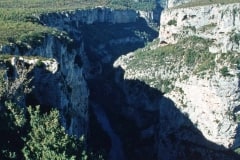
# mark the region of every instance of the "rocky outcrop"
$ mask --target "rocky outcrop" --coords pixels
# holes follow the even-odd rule
[[[227,60],[231,55],[235,55],[240,52],[239,39],[239,22],[240,16],[239,12],[240,4],[239,3],[224,5],[218,4],[185,8],[168,9],[162,12],[161,19],[161,24],[159,37],[161,45],[176,44],[184,38],[194,36],[203,38],[208,40],[208,48],[207,52],[211,52],[213,55],[218,54],[215,58],[214,63],[217,64],[214,73],[208,73],[208,75],[202,76],[200,77],[188,72],[187,80],[185,81],[180,80],[181,75],[188,70],[181,69],[176,82],[174,82],[174,90],[167,94],[168,97],[172,99],[183,112],[187,113],[192,122],[201,130],[205,137],[212,141],[225,146],[226,147],[235,148],[239,146],[238,139],[238,122],[237,124],[236,119],[239,103],[239,79],[237,75],[238,71],[237,67],[233,67],[229,75],[233,76],[223,76],[217,71],[224,66],[238,65],[228,61],[223,61],[219,58],[223,56],[218,53],[228,53],[224,59]],[[172,75],[171,71],[168,75]]]
[[[153,10],[149,11],[140,11],[142,10],[137,11],[137,12],[139,16],[140,17],[144,18],[148,23],[148,24],[152,25],[153,24],[157,24],[157,26],[159,26],[160,20],[160,16],[162,11],[165,6],[160,4],[157,2],[156,1],[156,6]]]
[[[239,73],[237,68],[230,68],[225,76],[221,71],[223,64],[231,66],[226,58],[222,59],[220,55],[213,59],[209,58],[204,62],[197,61],[189,67],[184,60],[186,58],[187,54],[180,58],[164,49],[165,54],[161,59],[157,57],[153,58],[155,55],[151,53],[157,52],[154,54],[164,54],[153,49],[152,51],[144,51],[148,57],[141,59],[142,57],[137,55],[137,53],[132,53],[121,57],[115,62],[114,66],[120,66],[125,70],[124,79],[139,79],[144,81],[152,87],[157,88],[166,93],[165,96],[171,99],[181,111],[182,113],[187,114],[189,118],[203,134],[208,139],[220,145],[232,148],[238,147],[240,144],[236,143],[238,138],[238,122],[236,119],[239,113],[238,106],[240,105],[239,96],[239,78],[237,74]],[[199,71],[201,67],[210,65],[214,61],[214,66],[208,68],[204,71]],[[180,54],[185,51],[179,50],[176,54]],[[199,47],[203,48],[202,44],[198,42]],[[193,46],[195,50],[197,50],[197,46]],[[201,52],[193,54],[202,54]],[[188,42],[184,41],[187,46]],[[180,47],[176,44],[176,48]],[[141,61],[141,65],[140,63],[136,61]]]
[[[23,59],[24,62],[30,65],[37,63],[40,67],[33,69],[26,78],[32,79],[29,85],[32,89],[30,93],[26,95],[26,105],[41,105],[42,110],[48,110],[53,107],[57,107],[61,114],[61,118],[63,125],[67,130],[69,134],[80,136],[87,133],[88,111],[88,89],[82,73],[81,58],[82,53],[83,55],[83,47],[80,42],[79,47],[71,48],[68,47],[73,46],[69,43],[65,43],[68,41],[62,37],[58,38],[50,35],[45,37],[41,45],[31,49],[27,50],[22,50],[20,46],[14,45],[6,46],[2,47],[2,53],[13,53],[16,55],[21,55],[33,57],[32,60]],[[43,57],[41,58],[34,58],[34,56]],[[55,59],[52,61],[47,59]]]
[[[234,115],[239,105],[239,98],[238,79],[236,76],[230,77],[224,77],[218,73],[210,78],[202,78],[194,74],[185,66],[179,67],[177,63],[162,65],[149,58],[144,59],[138,59],[139,62],[133,61],[139,57],[135,54],[143,54],[138,52],[136,53],[131,53],[121,57],[114,63],[114,67],[119,67],[123,68],[125,81],[143,81],[152,87],[150,94],[146,88],[141,89],[141,85],[130,86],[129,89],[125,88],[127,94],[129,98],[129,103],[131,103],[131,112],[125,109],[129,116],[137,121],[139,126],[145,122],[151,122],[145,116],[146,112],[150,113],[152,119],[157,119],[157,122],[152,122],[152,126],[142,131],[143,135],[147,134],[149,137],[154,136],[158,133],[154,143],[158,154],[158,159],[210,159],[214,158],[221,159],[236,159],[233,157],[228,157],[224,147],[234,149],[239,146],[238,139],[238,124]],[[182,80],[184,72],[188,72],[189,78]],[[161,89],[168,91],[161,97]],[[134,101],[138,101],[138,105],[134,106]],[[166,90],[169,85],[174,88]],[[146,53],[150,58],[151,53]],[[169,60],[170,56],[163,60]],[[156,87],[158,91],[154,90]],[[142,52],[148,52],[143,50]],[[151,95],[149,100],[149,95]]]
[[[141,80],[153,87],[165,92],[164,96],[170,100],[162,98],[160,109],[160,116],[161,128],[159,139],[159,153],[166,153],[170,154],[164,158],[174,156],[169,159],[178,159],[174,150],[171,146],[171,140],[162,141],[161,139],[168,139],[166,135],[174,134],[174,140],[183,138],[184,140],[203,147],[207,143],[198,141],[193,137],[182,132],[180,128],[186,128],[185,124],[187,124],[186,119],[178,115],[174,110],[175,107],[193,123],[194,127],[198,129],[207,139],[216,144],[234,150],[240,146],[239,139],[239,107],[240,103],[239,98],[239,75],[238,63],[232,59],[237,59],[239,51],[239,3],[234,4],[224,5],[217,4],[213,5],[188,8],[167,9],[163,11],[161,17],[159,38],[160,40],[160,48],[155,44],[149,46],[140,51],[122,56],[114,63],[114,67],[121,67],[124,71],[124,79],[129,80]],[[175,135],[173,129],[182,135]],[[177,122],[170,122],[177,118]],[[211,149],[220,149],[215,146]],[[173,150],[172,154],[166,151]],[[161,105],[167,106],[168,110]],[[163,125],[168,122],[168,126]],[[201,154],[206,151],[200,151]],[[147,109],[151,110],[151,106]]]
[[[179,90],[175,90],[168,94],[167,96],[171,98],[180,108],[182,112],[187,113],[192,122],[201,130],[205,137],[210,140],[218,144],[222,145],[226,147],[230,147],[234,148],[239,146],[240,144],[235,143],[236,139],[238,139],[238,135],[237,130],[238,125],[236,121],[234,113],[240,103],[239,100],[239,92],[238,83],[239,79],[236,77],[223,77],[216,75],[208,80],[195,77],[191,76],[188,81],[184,83],[180,82],[175,83],[175,87],[183,89],[181,91],[182,93],[180,98]]]
[[[110,23],[114,24],[121,23],[128,23],[135,22],[137,17],[137,15],[136,11],[132,10],[120,10],[108,8],[101,7],[97,7],[97,8],[82,10],[66,11],[58,13],[54,13],[42,14],[36,17],[40,23],[55,27],[58,26],[58,27],[62,27],[68,24],[75,27],[79,27],[79,25],[83,24]]]
[[[196,36],[211,40],[213,42],[209,47],[209,51],[213,53],[221,52],[226,53],[229,51],[233,51],[240,52],[239,39],[240,32],[239,28],[240,22],[240,13],[239,11],[240,7],[239,3],[225,5],[217,4],[204,6],[200,6],[188,8],[168,9],[162,12],[161,19],[161,24],[159,36],[160,40],[160,43],[169,44],[173,44],[177,43],[179,39],[186,37],[195,35]]]

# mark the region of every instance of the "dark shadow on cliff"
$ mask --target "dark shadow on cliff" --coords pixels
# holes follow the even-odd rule
[[[240,111],[240,105],[236,106],[233,110],[231,116],[235,119],[233,120],[238,122],[238,125],[236,129],[236,134],[234,138],[234,141],[232,147],[236,152],[240,154],[240,144],[239,146],[240,138],[240,113],[239,115]],[[238,82],[238,89],[240,86],[240,82]],[[238,69],[240,69],[239,67]]]
[[[162,92],[156,89],[150,87],[143,82],[136,80],[125,80],[123,77],[124,71],[119,68],[117,69],[112,69],[107,76],[99,76],[98,78],[89,81],[90,93],[90,102],[96,103],[104,109],[111,123],[112,128],[118,133],[122,141],[126,159],[164,159],[162,160],[168,159],[172,160],[179,159],[191,160],[193,159],[197,160],[218,159],[235,159],[239,158],[235,153],[223,147],[208,141],[189,119],[187,115],[182,113],[174,104],[170,99],[166,98]],[[99,137],[98,142],[101,141],[101,137]]]
[[[237,153],[240,153],[240,148],[239,143],[240,137],[239,139],[240,135],[239,136],[240,132],[240,124],[239,122],[236,130],[236,134],[237,133],[234,138],[235,138],[235,142],[234,140],[232,147]]]
[[[181,112],[170,99],[166,98],[162,92],[149,86],[138,80],[126,80],[123,78],[124,72],[121,68],[113,68],[113,64],[116,59],[122,55],[126,54],[139,48],[144,47],[147,42],[152,40],[157,37],[157,32],[150,28],[143,19],[139,19],[136,23],[118,24],[103,24],[82,25],[80,28],[82,32],[83,36],[86,55],[89,60],[86,76],[90,93],[89,101],[90,107],[90,127],[88,140],[90,147],[95,152],[99,150],[105,150],[107,160],[108,154],[113,146],[108,131],[104,130],[100,123],[97,119],[93,112],[94,107],[99,107],[105,112],[108,119],[113,130],[121,139],[125,159],[135,160],[136,159],[167,159],[171,160],[180,159],[190,160],[226,159],[235,159],[239,158],[235,153],[223,147],[208,141],[189,119],[187,115]]]
[[[102,63],[107,64],[105,63],[111,64],[120,56],[127,53],[143,47],[145,46],[147,42],[151,41],[158,36],[158,32],[149,27],[146,21],[142,18],[138,18],[136,22],[128,23],[116,24],[106,23],[102,23],[87,25],[83,25],[79,28],[82,32],[84,41],[85,49],[87,53],[88,58],[92,61],[98,60]]]

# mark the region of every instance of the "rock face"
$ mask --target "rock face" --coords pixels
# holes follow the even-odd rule
[[[158,156],[159,159],[207,159],[216,158],[225,159],[223,155],[217,154],[213,152],[224,150],[222,147],[228,148],[234,150],[240,146],[239,139],[239,107],[240,103],[239,98],[239,74],[238,64],[230,60],[232,56],[237,59],[239,52],[239,39],[237,38],[239,33],[239,3],[235,4],[202,6],[189,8],[167,9],[162,12],[159,38],[161,44],[159,50],[157,45],[153,45],[140,51],[121,56],[114,64],[115,67],[121,67],[124,71],[124,80],[141,80],[153,87],[165,92],[164,96],[157,105],[151,105],[143,109],[150,110],[157,106],[159,107],[159,135],[157,140]],[[194,54],[206,54],[206,61],[202,62],[201,58],[192,61],[189,55]],[[228,68],[227,75],[222,72],[224,67]],[[186,54],[189,50],[194,50],[197,52]],[[213,150],[211,154],[205,150]],[[193,63],[188,64],[190,59]],[[176,144],[178,144],[178,149],[175,148]],[[201,138],[201,133],[205,138]],[[189,154],[185,154],[187,149]],[[183,155],[178,155],[179,151]],[[216,144],[210,144],[209,141]],[[170,53],[175,51],[177,53]]]
[[[58,36],[47,35],[39,45],[22,48],[22,47],[16,44],[12,44],[1,47],[1,53],[29,56],[39,56],[48,59],[55,59],[58,66],[50,64],[44,62],[45,69],[41,69],[37,68],[32,70],[31,73],[32,80],[30,84],[33,89],[31,93],[27,95],[23,103],[27,105],[41,105],[44,110],[48,110],[52,107],[58,108],[61,114],[62,125],[65,127],[68,133],[78,136],[87,135],[88,127],[88,98],[89,92],[83,73],[83,63],[88,60],[85,54],[85,50],[83,43],[82,35],[79,26],[82,24],[105,23],[109,23],[113,24],[118,23],[125,23],[136,22],[137,16],[136,12],[132,10],[122,11],[124,10],[114,10],[107,8],[94,8],[96,9],[70,11],[68,12],[43,14],[36,17],[39,23],[52,27],[56,27],[61,30],[63,30],[72,35],[72,40],[68,35],[62,34]]]
[[[239,105],[239,98],[238,77],[223,77],[218,73],[210,78],[202,78],[193,74],[189,69],[188,74],[189,78],[182,81],[182,74],[187,71],[185,67],[178,70],[178,63],[171,64],[177,70],[169,70],[168,67],[171,68],[171,65],[161,65],[150,60],[141,60],[140,67],[133,62],[139,53],[131,53],[118,59],[114,64],[115,67],[121,67],[124,71],[124,77],[125,81],[134,81],[141,80],[153,87],[149,93],[146,88],[144,89],[138,85],[134,87],[125,88],[125,91],[129,98],[129,103],[132,102],[131,109],[132,113],[128,111],[129,116],[138,121],[138,126],[151,121],[144,116],[147,112],[151,115],[152,119],[157,119],[157,122],[151,122],[152,126],[142,131],[143,135],[147,134],[149,136],[158,134],[155,140],[155,143],[158,155],[158,159],[210,159],[214,158],[225,159],[236,159],[233,157],[228,157],[226,151],[223,146],[234,149],[239,146],[238,139],[238,123],[234,120],[235,114]],[[154,92],[154,90],[158,84],[164,89],[168,83],[172,83],[173,87],[168,93],[164,94],[159,90]],[[138,101],[139,106],[134,105],[134,101]],[[148,57],[152,55],[147,53]],[[132,91],[137,89],[137,92]],[[148,68],[144,67],[146,64]],[[170,59],[168,56],[166,59]]]
[[[133,67],[137,65],[132,63],[136,57],[135,52],[121,57],[114,63],[114,66],[120,66],[125,70],[124,79],[138,79],[143,80],[155,88],[160,85],[160,90],[166,91],[167,84],[171,84],[172,88],[169,93],[165,94],[165,96],[171,99],[182,112],[187,114],[189,118],[203,134],[208,139],[217,144],[227,147],[234,148],[240,145],[238,142],[238,123],[235,118],[238,114],[238,107],[240,104],[239,98],[240,94],[238,85],[239,79],[237,75],[238,71],[231,69],[231,76],[224,76],[218,72],[217,66],[213,73],[207,73],[210,75],[201,76],[197,75],[192,68],[188,68],[187,66],[181,66],[182,62],[176,62],[173,64],[162,65],[153,61],[150,63],[142,60],[141,65],[147,65],[149,68],[141,67]],[[166,59],[172,59],[169,55]],[[223,62],[221,62],[219,67],[221,68]]]
[[[28,105],[41,105],[42,109],[47,111],[52,107],[56,107],[60,112],[62,123],[68,133],[79,136],[83,135],[88,135],[89,127],[88,129],[89,119],[88,115],[89,107],[89,101],[95,102],[96,99],[102,102],[107,103],[106,99],[99,99],[100,96],[108,93],[112,86],[106,89],[101,87],[109,86],[109,80],[105,76],[110,76],[111,72],[111,62],[120,54],[126,53],[128,50],[132,50],[143,46],[147,41],[157,37],[157,32],[149,28],[144,20],[139,18],[136,12],[132,10],[114,10],[107,8],[96,8],[83,11],[81,10],[57,13],[51,13],[34,17],[36,21],[47,26],[58,28],[63,33],[56,35],[46,35],[41,41],[41,43],[35,46],[27,45],[23,47],[16,44],[11,44],[1,47],[1,53],[8,53],[16,55],[21,55],[33,57],[37,56],[43,58],[41,66],[34,68],[27,74],[31,79],[30,86],[33,90],[25,96],[23,106]],[[96,86],[102,89],[97,96],[89,100],[89,90]],[[28,62],[30,64],[34,65],[38,58],[34,58],[34,63]],[[92,90],[91,96],[95,95],[95,90]],[[89,81],[88,87],[85,77]],[[112,141],[116,140],[110,135]],[[49,63],[54,59],[52,64]]]
[[[209,47],[209,51],[213,53],[221,52],[226,53],[229,51],[233,51],[240,52],[239,39],[240,32],[239,28],[240,22],[240,11],[239,13],[240,3],[224,5],[217,4],[213,5],[186,8],[172,9],[168,9],[162,12],[161,19],[161,24],[159,36],[161,42],[171,44],[177,43],[179,39],[186,37],[195,35],[196,36],[202,37],[206,39],[210,39],[214,43]]]
[[[193,75],[189,75],[189,79],[185,82],[177,81],[174,86],[182,89],[181,95],[175,91],[170,92],[168,95],[178,106],[186,106],[184,107],[180,107],[182,111],[188,113],[189,117],[209,140],[228,147],[235,147],[239,146],[238,139],[238,125],[235,118],[237,109],[239,105],[239,91],[238,84],[240,79],[236,76],[224,77],[216,72],[209,78],[203,78],[203,79]],[[220,53],[229,53],[228,57],[235,52],[240,53],[239,39],[240,11],[239,13],[240,3],[235,4],[223,5],[218,4],[214,5],[203,6],[187,8],[172,9],[168,9],[162,12],[159,38],[161,44],[175,44],[185,37],[195,36],[210,40],[209,45],[209,52],[219,55],[215,59],[216,64]],[[232,70],[232,75],[236,75],[238,73],[238,69],[236,68]],[[219,68],[230,63],[228,62],[218,64]]]
[[[81,58],[80,58],[83,53],[83,48],[81,42],[78,47],[69,49],[69,45],[64,38],[60,38],[52,36],[46,36],[42,43],[43,44],[29,50],[22,50],[17,46],[6,46],[2,48],[2,53],[13,53],[17,55],[32,56],[37,56],[44,57],[40,60],[44,68],[38,67],[30,72],[30,77],[31,81],[29,87],[33,88],[30,94],[26,95],[26,105],[40,105],[44,110],[48,110],[52,107],[58,108],[61,114],[62,122],[66,129],[67,129],[68,133],[80,136],[87,133],[88,111],[88,89],[82,73]],[[51,64],[47,59],[56,59]],[[39,61],[37,58],[32,62]],[[31,64],[31,60],[26,63]]]
[[[175,87],[182,88],[183,94],[182,99],[176,97],[180,96],[176,90],[172,92],[168,95],[180,108],[184,113],[188,113],[189,117],[194,124],[201,130],[205,137],[215,143],[222,145],[226,147],[230,147],[234,148],[240,146],[236,141],[239,133],[237,131],[238,124],[236,122],[234,113],[239,105],[239,90],[238,85],[239,79],[236,77],[233,78],[229,77],[223,77],[216,75],[208,80],[199,78],[192,76],[189,78],[188,82],[182,83],[175,83]]]
[[[77,27],[82,24],[104,23],[110,23],[114,24],[119,23],[126,23],[135,22],[137,17],[137,15],[136,11],[132,10],[119,10],[101,7],[98,7],[98,8],[83,10],[67,11],[59,13],[53,13],[43,14],[38,17],[37,17],[40,22],[49,26],[63,26],[69,23],[71,23],[72,26],[76,26]]]
[[[13,58],[10,65],[19,73],[11,77],[24,77],[30,78],[29,87],[33,88],[23,96],[22,105],[41,105],[42,109],[48,110],[52,107],[58,108],[61,114],[61,120],[68,133],[79,136],[93,130],[88,128],[89,121],[88,112],[91,105],[100,124],[107,125],[101,128],[106,131],[112,144],[118,144],[110,149],[112,153],[119,152],[117,158],[126,157],[130,159],[223,159],[236,159],[233,153],[225,148],[235,149],[240,146],[239,133],[236,119],[239,109],[239,80],[236,69],[230,69],[226,74],[232,76],[224,76],[219,72],[219,68],[223,67],[222,63],[230,66],[229,62],[225,61],[218,63],[212,73],[204,77],[194,74],[194,68],[183,64],[184,56],[176,60],[176,55],[159,58],[155,55],[154,59],[147,59],[152,55],[138,60],[139,66],[132,62],[136,59],[138,53],[131,53],[121,57],[114,63],[119,56],[134,50],[157,37],[156,32],[150,28],[144,20],[138,17],[137,13],[131,10],[123,11],[100,7],[83,11],[81,10],[41,15],[35,17],[38,22],[51,27],[55,27],[64,32],[58,36],[46,35],[39,45],[26,48],[13,44],[1,47],[1,53],[8,53],[27,56],[35,58]],[[183,36],[172,40],[172,32],[182,33],[180,19],[185,16],[183,9],[176,9],[180,11],[166,10],[161,19],[162,23],[160,39],[166,43],[177,43]],[[196,18],[189,13],[186,20],[189,27],[198,23],[187,18]],[[172,21],[169,30],[166,25],[170,15],[174,18],[180,16],[176,21]],[[168,79],[173,86],[165,93],[169,83]],[[98,142],[102,141],[104,148],[107,143],[102,139],[97,139]],[[30,67],[26,74],[22,74],[26,67]],[[160,59],[164,62],[164,66],[156,61]],[[192,35],[199,36],[190,32],[185,37]],[[156,49],[158,45],[154,45],[151,50]],[[144,48],[144,52],[148,52],[149,48]],[[23,69],[17,65],[22,63]],[[162,87],[156,87],[160,82]],[[208,25],[210,22],[201,22]],[[34,57],[37,56],[43,57],[43,59]],[[92,133],[95,138],[97,133]],[[22,81],[16,81],[18,85]],[[8,79],[12,76],[7,74]],[[237,29],[236,25],[231,25]],[[192,9],[191,13],[196,11]],[[202,48],[201,44],[197,46]]]

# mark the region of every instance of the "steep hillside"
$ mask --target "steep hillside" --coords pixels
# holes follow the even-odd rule
[[[240,54],[238,37],[239,31],[239,3],[222,5],[218,4],[209,5],[187,8],[173,8],[164,10],[161,16],[159,39],[145,48],[121,57],[115,62],[114,66],[123,68],[124,72],[124,79],[133,80],[141,80],[152,87],[164,92],[164,96],[172,100],[181,113],[187,116],[198,130],[210,141],[230,149],[235,150],[240,146],[239,141],[239,96],[239,52]],[[186,140],[194,143],[193,139],[190,135]],[[183,127],[184,125],[179,122],[175,127],[179,125]],[[162,130],[160,134],[169,134]],[[175,135],[176,139],[184,138]],[[175,117],[170,116],[169,119],[175,119]]]
[[[148,23],[134,10],[113,9],[102,7],[82,10],[58,11],[49,12],[48,9],[33,14],[34,12],[27,13],[27,18],[28,22],[25,22],[26,15],[21,15],[16,19],[9,14],[2,22],[9,22],[2,26],[8,28],[13,25],[11,32],[8,30],[2,32],[3,36],[0,50],[1,54],[1,89],[0,110],[4,115],[6,111],[6,101],[11,101],[21,108],[26,109],[25,107],[39,105],[42,112],[48,112],[53,107],[59,109],[61,123],[68,134],[78,136],[85,135],[87,138],[88,147],[97,152],[106,153],[104,157],[112,156],[117,157],[120,148],[123,152],[128,151],[128,157],[133,156],[139,156],[139,153],[131,153],[125,142],[123,149],[121,145],[116,147],[113,145],[122,144],[121,139],[117,140],[119,132],[115,133],[116,128],[112,129],[110,124],[107,128],[104,122],[108,120],[109,113],[105,114],[105,109],[101,103],[106,103],[107,94],[101,93],[108,93],[112,86],[106,88],[114,78],[110,79],[114,72],[111,66],[112,62],[120,55],[144,46],[147,42],[152,40],[157,37],[157,32],[148,26]],[[0,158],[9,152],[1,150]],[[131,143],[137,151],[138,147],[135,144]],[[149,150],[153,149],[153,144],[149,145]],[[142,144],[139,149],[144,148],[146,144]],[[12,142],[12,137],[5,136]],[[128,140],[128,134],[123,139]],[[99,135],[103,135],[98,139],[95,138]],[[113,105],[111,101],[107,107]],[[5,134],[5,129],[1,128],[4,132],[0,132]],[[17,148],[20,153],[22,148]],[[8,154],[16,154],[14,151]],[[149,158],[150,153],[145,155]],[[104,119],[98,117],[106,116]],[[11,13],[14,15],[14,9]],[[16,149],[15,146],[10,146]]]
[[[20,145],[14,145],[14,139],[21,140],[19,131],[9,136],[7,134],[12,124],[3,117],[9,116],[6,102],[10,101],[22,109],[22,115],[29,120],[29,116],[26,111],[26,107],[39,105],[42,113],[49,113],[52,107],[59,111],[61,124],[65,129],[66,133],[77,137],[86,136],[85,149],[90,152],[102,154],[103,158],[112,160],[158,159],[169,160],[182,159],[186,160],[199,159],[209,160],[216,159],[232,160],[239,159],[239,155],[233,151],[239,152],[240,145],[239,126],[239,67],[240,63],[239,48],[239,3],[225,5],[217,4],[185,8],[181,4],[189,1],[172,0],[166,1],[141,1],[133,0],[129,1],[101,0],[94,1],[74,0],[50,0],[40,1],[19,0],[19,4],[14,1],[0,1],[0,30],[0,109],[2,124],[9,124],[8,129],[0,124],[0,136],[5,142],[0,148],[0,157],[18,159],[24,159],[21,146],[25,145],[23,139]],[[159,31],[152,25],[164,7]],[[89,159],[101,159],[101,155],[89,154]],[[49,151],[61,152],[51,143]],[[27,133],[30,129],[22,128],[21,134]],[[193,4],[197,1],[191,1],[188,5]],[[216,11],[222,14],[216,15]],[[84,150],[81,154],[85,156]],[[37,135],[36,139],[41,140]],[[51,122],[46,122],[45,126]],[[76,151],[67,151],[73,153]]]

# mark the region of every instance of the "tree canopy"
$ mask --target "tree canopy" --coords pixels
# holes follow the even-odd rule
[[[47,160],[72,160],[79,159],[84,160],[91,159],[87,154],[84,145],[84,138],[77,139],[76,137],[66,134],[64,129],[61,125],[59,121],[59,113],[56,109],[52,109],[49,113],[41,113],[39,106],[35,107],[28,107],[26,112],[24,115],[24,110],[16,106],[12,103],[6,103],[4,107],[0,111],[0,134],[1,140],[4,144],[0,145],[0,159],[34,159],[38,160],[42,159]]]

